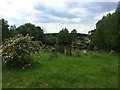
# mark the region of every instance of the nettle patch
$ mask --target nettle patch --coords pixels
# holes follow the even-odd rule
[[[31,56],[31,53],[37,53],[35,52],[39,51],[40,47],[39,43],[36,41],[32,41],[32,37],[31,37],[27,35],[28,36],[24,36],[20,34],[18,35],[17,35],[14,37],[8,39],[3,42],[3,49],[2,47],[3,51],[2,53],[3,59],[3,61],[7,66],[18,67],[24,68],[23,69],[27,67],[31,67],[32,63],[34,62]]]

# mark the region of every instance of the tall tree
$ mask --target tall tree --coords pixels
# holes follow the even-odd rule
[[[0,20],[1,24],[0,22],[1,25],[0,25],[2,29],[2,39],[3,41],[8,38],[11,37],[15,36],[16,34],[16,26],[15,25],[11,25],[11,26],[7,23],[9,22],[3,19]]]
[[[103,18],[96,23],[96,29],[92,32],[91,33],[90,37],[92,42],[91,43],[98,47],[100,49],[109,50],[113,49],[117,51],[120,51],[119,45],[120,47],[120,42],[118,41],[120,38],[120,18],[117,17],[120,17],[120,4],[118,4],[118,6],[114,13],[110,14],[109,12],[107,15],[108,16],[103,16]]]
[[[120,1],[119,1],[116,9],[117,11],[120,10]]]
[[[70,34],[71,34],[72,41],[74,41],[77,37],[77,30],[75,29],[73,29]]]
[[[9,29],[10,31],[11,37],[16,35],[17,34],[16,31],[16,26],[15,25],[11,25]]]
[[[60,50],[63,54],[64,52],[64,47],[66,47],[66,55],[72,55],[71,48],[72,38],[70,34],[69,33],[68,29],[64,28],[59,32],[58,37],[58,42],[60,46]]]
[[[37,26],[34,26],[36,25],[29,23],[25,23],[27,24],[22,25],[17,28],[17,33],[21,34],[25,35],[24,36],[28,34],[33,37],[34,37],[35,40],[38,40],[43,41],[43,35],[44,37],[43,30],[41,27]]]
[[[2,24],[2,42],[5,38],[6,39],[10,37],[9,31],[10,33],[9,28],[8,21],[7,21],[3,19],[1,20]]]

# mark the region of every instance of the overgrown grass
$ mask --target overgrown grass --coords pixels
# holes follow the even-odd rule
[[[86,57],[82,52],[80,57],[75,56],[75,52],[73,56],[67,56],[63,54],[58,54],[58,57],[56,58],[50,58],[50,54],[49,53],[41,52],[37,55],[39,56],[38,58],[36,53],[36,55],[33,55],[35,60],[40,60],[41,62],[41,64],[37,64],[32,68],[24,69],[24,70],[16,68],[8,68],[3,65],[3,80],[2,84],[3,88],[117,88],[118,86],[118,56],[116,55],[111,55],[108,53],[98,53],[94,55],[90,51]]]

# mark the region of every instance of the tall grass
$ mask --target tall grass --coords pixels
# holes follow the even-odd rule
[[[33,56],[35,60],[37,60],[41,61],[41,64],[37,64],[33,66],[33,68],[24,69],[24,70],[17,68],[7,68],[7,67],[3,65],[3,82],[2,84],[3,88],[10,88],[8,87],[15,88],[39,88],[117,88],[118,86],[118,56],[116,55],[112,55],[106,52],[102,53],[98,53],[94,55],[90,51],[86,57],[83,53],[81,53],[81,57],[77,57],[74,51],[73,56],[67,56],[63,54],[58,54],[58,57],[56,58],[50,58],[50,53],[47,53],[42,51],[38,54],[34,54]]]

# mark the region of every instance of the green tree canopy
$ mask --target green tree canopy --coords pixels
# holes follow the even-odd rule
[[[100,49],[109,50],[113,49],[117,51],[120,50],[119,48],[118,50],[120,43],[118,40],[120,39],[120,25],[119,21],[120,23],[120,18],[118,18],[120,15],[120,10],[117,10],[119,9],[119,5],[117,9],[113,14],[112,12],[112,14],[108,13],[107,16],[103,16],[103,18],[96,23],[96,29],[91,31],[90,38],[92,42],[91,43],[95,46],[96,46]]]
[[[9,36],[10,38],[10,33],[9,28],[8,21],[7,21],[3,19],[0,20],[0,21],[2,24],[2,40],[7,39]]]
[[[71,34],[72,41],[74,41],[77,37],[77,30],[75,29],[73,29],[70,34]]]
[[[61,44],[66,45],[67,44],[71,44],[72,40],[72,38],[70,34],[69,33],[68,29],[64,28],[59,32],[57,39],[58,37],[58,43]]]
[[[43,43],[47,44],[45,45],[50,45],[54,46],[57,42],[57,38],[51,35],[45,35],[44,38]]]
[[[44,34],[43,33],[43,29],[41,27],[37,26],[34,26],[36,25],[29,23],[25,23],[27,24],[22,25],[17,28],[17,33],[21,34],[25,36],[28,34],[33,37],[34,37],[35,40],[41,40],[42,42]]]

